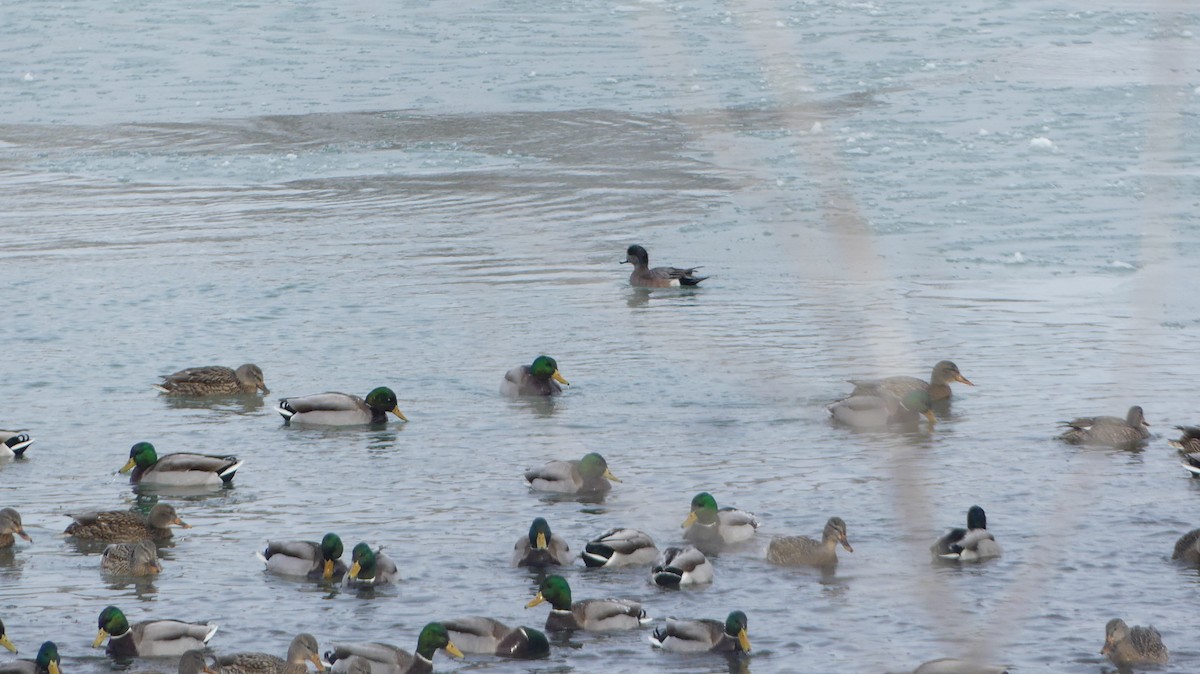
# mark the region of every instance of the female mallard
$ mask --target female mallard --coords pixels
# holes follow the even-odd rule
[[[64,534],[84,539],[104,540],[110,542],[135,542],[147,538],[157,541],[163,541],[172,537],[170,526],[175,525],[186,529],[191,527],[179,518],[173,506],[160,503],[153,506],[145,517],[134,511],[109,511],[74,513],[66,514],[75,521],[67,527]]]
[[[565,579],[558,575],[550,575],[542,581],[539,593],[526,604],[526,609],[548,601],[552,607],[545,626],[545,630],[552,631],[581,629],[591,631],[611,631],[635,629],[650,620],[639,602],[620,599],[603,599],[585,600],[572,603],[571,589]]]
[[[15,542],[14,535],[19,536],[26,541],[32,543],[31,537],[27,534],[23,528],[21,516],[18,511],[9,507],[0,509],[0,549],[7,548],[13,546]]]
[[[242,653],[220,656],[215,659],[216,670],[208,670],[210,674],[307,674],[307,663],[312,662],[320,673],[325,669],[320,656],[317,641],[311,634],[301,633],[293,639],[288,649],[286,659],[260,652]]]
[[[21,659],[0,664],[0,674],[60,674],[60,659],[55,642],[46,641],[41,646],[34,660]]]
[[[208,671],[208,663],[206,659],[204,651],[200,649],[193,649],[182,654],[178,666],[178,674],[203,674]]]
[[[369,425],[386,423],[388,411],[401,420],[407,421],[406,417],[399,409],[395,393],[388,387],[377,387],[369,392],[365,399],[352,395],[335,392],[281,399],[276,409],[288,424],[335,426]]]
[[[605,567],[616,567],[653,564],[658,556],[658,550],[650,536],[639,530],[627,528],[613,528],[586,543],[582,558],[588,568]]]
[[[1106,640],[1100,654],[1105,655],[1119,667],[1127,667],[1131,665],[1152,664],[1165,664],[1168,660],[1168,652],[1161,639],[1159,632],[1152,626],[1147,627],[1135,626],[1131,628],[1121,619],[1112,619],[1106,625]]]
[[[1193,529],[1185,534],[1176,542],[1171,560],[1192,566],[1200,565],[1200,529]]]
[[[931,404],[928,392],[921,390],[912,390],[904,393],[903,397],[897,397],[885,390],[880,389],[875,394],[856,394],[828,405],[827,409],[836,421],[857,428],[883,428],[896,425],[910,425],[916,423],[920,416],[924,416],[931,427],[936,423],[936,418],[931,409]]]
[[[685,653],[712,652],[733,653],[748,653],[751,649],[747,631],[747,617],[743,611],[732,611],[724,622],[709,619],[701,620],[668,620],[665,625],[658,627],[650,638],[650,644],[666,651]]]
[[[975,504],[968,510],[967,529],[955,528],[937,540],[930,548],[932,554],[937,558],[955,561],[975,561],[1000,556],[1002,551],[987,528],[985,511]]]
[[[35,441],[24,431],[19,431],[0,430],[0,457],[22,457],[25,450]]]
[[[494,619],[483,617],[469,617],[441,622],[453,643],[464,653],[470,654],[491,655],[520,659],[537,659],[549,656],[549,643],[545,634],[538,630],[526,627],[512,628]]]
[[[508,396],[551,396],[561,394],[562,390],[560,384],[569,386],[569,382],[560,374],[556,360],[546,355],[539,355],[531,365],[525,365],[512,368],[505,375],[500,388],[501,394]]]
[[[372,550],[366,542],[360,542],[352,550],[352,564],[344,579],[344,583],[348,586],[365,587],[395,583],[401,579],[397,566],[392,559],[378,550]]]
[[[627,250],[627,258],[620,263],[631,263],[634,267],[629,279],[630,285],[635,287],[654,288],[689,286],[694,286],[709,277],[698,277],[694,275],[695,271],[701,267],[686,268],[662,267],[649,268],[648,252],[641,245],[631,245]]]
[[[768,546],[767,559],[770,563],[786,566],[812,566],[830,570],[838,564],[836,549],[839,543],[847,552],[853,552],[853,547],[848,543],[846,524],[840,517],[832,517],[826,522],[820,542],[806,536],[784,536],[773,539]]]
[[[333,672],[348,672],[350,656],[359,656],[369,661],[372,674],[427,674],[433,671],[432,660],[436,651],[440,649],[457,658],[462,658],[463,654],[451,639],[445,626],[440,623],[433,622],[427,624],[420,632],[415,655],[392,645],[380,643],[355,643],[335,645],[332,651],[325,653],[325,658],[333,664]]]
[[[568,494],[586,494],[607,493],[612,487],[610,481],[621,482],[609,469],[607,462],[600,454],[594,452],[586,455],[581,460],[552,461],[539,468],[526,470],[524,476],[531,488],[541,491]]]
[[[699,550],[707,555],[718,554],[727,547],[751,539],[760,523],[752,513],[729,507],[718,509],[715,499],[707,492],[698,493],[692,500],[690,513],[681,526],[685,529],[684,539],[694,544]]]
[[[527,535],[520,537],[514,546],[512,565],[518,567],[570,566],[574,558],[570,552],[569,546],[564,539],[552,533],[547,521],[539,516],[533,520]]]
[[[326,533],[320,543],[309,541],[294,541],[268,542],[267,548],[258,557],[265,562],[267,572],[291,576],[302,576],[315,580],[340,580],[348,569],[340,559],[344,550],[342,541],[336,533]]]
[[[950,398],[952,394],[949,384],[954,381],[974,387],[974,384],[964,377],[955,363],[944,360],[937,363],[933,368],[929,382],[910,376],[894,376],[873,380],[848,380],[856,387],[850,396],[867,395],[877,395],[881,389],[897,399],[904,399],[907,394],[913,391],[923,391],[927,393],[931,402]]]
[[[1169,444],[1173,447],[1177,448],[1183,461],[1181,465],[1195,477],[1200,477],[1200,427],[1188,426],[1174,426],[1181,431],[1181,437],[1177,440],[1170,440]]]
[[[651,570],[651,581],[660,587],[677,588],[681,586],[712,583],[714,575],[713,567],[703,553],[694,546],[666,547]]]
[[[1110,416],[1082,417],[1059,423],[1070,428],[1058,438],[1071,444],[1098,445],[1119,448],[1132,448],[1140,445],[1150,437],[1149,425],[1145,420],[1143,410],[1140,406],[1132,406],[1124,419]]]
[[[163,381],[155,387],[164,393],[172,395],[197,397],[227,395],[252,394],[260,390],[265,394],[270,394],[269,389],[265,385],[262,371],[257,365],[246,363],[236,369],[220,366],[208,366],[185,369],[162,377]]]
[[[17,648],[8,637],[2,620],[0,620],[0,646],[2,646],[13,653],[19,652]]]
[[[218,625],[209,623],[190,623],[173,620],[147,620],[130,625],[122,611],[114,606],[107,606],[100,614],[98,620],[99,631],[92,644],[93,648],[99,647],[107,639],[106,653],[112,657],[121,658],[163,656],[179,656],[188,650],[204,648],[218,630]]]
[[[184,452],[167,454],[159,458],[153,445],[148,442],[138,442],[131,447],[128,461],[118,472],[125,473],[132,471],[129,482],[137,484],[173,487],[216,486],[230,483],[243,463],[235,456],[208,455]]]
[[[157,555],[157,549],[153,541],[143,539],[135,543],[112,543],[105,548],[101,557],[101,570],[107,573],[125,576],[148,576],[160,573],[162,568]]]

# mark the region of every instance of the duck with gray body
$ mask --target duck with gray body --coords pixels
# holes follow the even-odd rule
[[[806,536],[783,536],[772,539],[767,549],[767,560],[771,563],[784,566],[810,566],[830,570],[838,564],[836,549],[840,543],[847,552],[854,552],[848,541],[845,522],[839,517],[831,517],[824,527],[821,540],[818,541]]]
[[[552,461],[538,468],[525,470],[524,477],[531,488],[540,491],[565,494],[593,494],[606,493],[612,489],[611,481],[621,482],[610,470],[606,461],[600,454],[594,452],[586,455],[581,460]]]
[[[107,546],[104,550],[101,557],[101,568],[103,572],[115,575],[128,576],[147,576],[159,574],[162,569],[157,553],[157,548],[153,541],[145,539],[134,543],[114,543]]]
[[[541,354],[529,365],[517,366],[507,371],[501,383],[500,394],[510,397],[531,396],[555,396],[563,393],[560,384],[569,386],[569,382],[562,375],[554,358]]]
[[[15,536],[18,536],[28,542],[32,543],[32,539],[24,530],[21,516],[18,511],[10,507],[0,509],[0,549],[11,547],[15,544]]]
[[[100,614],[98,620],[98,633],[92,644],[93,649],[107,641],[106,653],[111,657],[122,658],[164,656],[180,656],[190,650],[204,648],[218,630],[218,625],[211,623],[192,623],[174,620],[149,620],[130,624],[121,610],[114,606],[107,606]]]
[[[1062,435],[1058,438],[1070,444],[1104,446],[1122,449],[1133,449],[1143,444],[1151,435],[1148,424],[1145,419],[1143,409],[1139,406],[1131,406],[1125,418],[1109,416],[1081,417],[1069,421],[1059,422],[1061,426],[1069,427]]]
[[[1000,556],[1001,548],[995,541],[993,536],[987,529],[986,514],[982,508],[976,505],[969,508],[966,529],[955,528],[937,540],[930,549],[935,558],[950,561],[973,562]]]
[[[492,655],[517,659],[538,659],[549,656],[549,643],[544,633],[538,630],[526,627],[513,628],[495,619],[477,616],[444,621],[440,622],[446,629],[452,642],[465,654]]]
[[[237,471],[244,464],[234,455],[210,455],[186,452],[174,453],[159,456],[154,446],[148,442],[138,442],[131,447],[127,462],[119,469],[119,473],[130,473],[130,483],[166,487],[215,487],[231,483]]]
[[[713,566],[704,554],[694,546],[689,545],[685,547],[668,547],[663,549],[651,572],[651,581],[660,587],[675,588],[685,586],[712,583],[714,576]]]
[[[1193,529],[1179,538],[1174,547],[1172,560],[1185,565],[1194,566],[1200,565],[1200,529]]]
[[[936,418],[932,412],[930,398],[925,390],[910,390],[900,398],[882,389],[873,394],[856,394],[828,405],[827,409],[835,421],[856,428],[870,429],[912,425],[919,421],[920,416],[924,416],[931,429],[936,423]]]
[[[538,594],[525,605],[527,609],[545,602],[550,603],[552,608],[545,624],[546,631],[586,630],[591,631],[615,631],[635,629],[650,621],[640,602],[622,599],[596,599],[573,602],[570,586],[562,576],[550,575],[542,581]]]
[[[603,533],[585,544],[585,549],[581,556],[586,566],[590,568],[650,565],[657,560],[659,552],[652,538],[647,534],[639,530],[628,528],[613,528]]]
[[[1158,631],[1152,626],[1144,627],[1139,626],[1129,627],[1122,619],[1112,619],[1106,625],[1106,641],[1099,654],[1105,655],[1119,667],[1127,667],[1132,665],[1165,664],[1168,660],[1168,652]]]
[[[333,664],[332,671],[340,673],[349,672],[351,667],[350,659],[355,655],[364,659],[369,663],[371,674],[428,674],[433,671],[432,659],[437,650],[442,650],[455,658],[462,658],[463,654],[452,640],[444,624],[434,622],[426,624],[420,633],[415,654],[389,644],[374,642],[336,644],[333,649],[325,654],[325,658]]]
[[[301,633],[294,638],[289,646],[286,658],[280,658],[270,654],[259,652],[237,653],[215,657],[215,669],[210,670],[209,674],[304,674],[308,672],[307,663],[315,664],[318,672],[324,671],[316,639],[311,634]]]
[[[342,579],[347,570],[346,564],[340,560],[345,548],[338,534],[327,533],[320,542],[306,541],[269,541],[265,550],[257,556],[265,563],[267,572],[281,575],[303,577],[315,580],[337,581]]]
[[[900,401],[913,391],[923,391],[927,393],[930,401],[948,400],[953,394],[949,383],[956,382],[971,386],[975,385],[962,375],[957,365],[951,361],[943,360],[934,365],[928,382],[909,376],[894,376],[871,380],[861,379],[848,381],[856,387],[850,396],[876,396],[886,394]]]
[[[34,441],[25,430],[0,430],[0,458],[7,457],[22,457],[25,451]]]
[[[705,555],[716,555],[728,548],[748,541],[752,539],[760,523],[753,514],[732,507],[718,508],[715,500],[709,492],[701,492],[692,498],[690,513],[681,526],[685,529],[683,538],[694,545]]]
[[[953,658],[943,658],[922,663],[911,674],[1009,674],[1004,667],[979,663]]]
[[[364,588],[392,584],[400,580],[400,575],[395,561],[383,553],[381,549],[372,549],[366,542],[359,542],[352,550],[351,559],[352,563],[343,580],[343,584],[349,587]]]
[[[47,641],[41,645],[35,659],[31,660],[27,659],[16,660],[0,664],[0,674],[60,674],[60,657],[55,642]]]
[[[629,284],[636,287],[653,288],[659,288],[689,286],[694,286],[709,277],[701,277],[695,276],[695,271],[701,267],[688,268],[662,267],[649,268],[648,252],[640,245],[631,245],[627,250],[627,256],[621,263],[631,263],[634,267],[629,278]]]
[[[299,397],[281,399],[275,410],[283,417],[285,424],[316,426],[349,426],[382,424],[387,422],[389,411],[402,421],[407,421],[406,417],[399,409],[396,395],[389,387],[377,387],[369,392],[365,398],[338,392],[330,392]]]
[[[134,511],[92,511],[66,514],[74,520],[63,532],[67,535],[83,539],[100,540],[111,542],[135,542],[147,538],[157,542],[164,541],[173,536],[170,526],[191,527],[180,519],[173,506],[161,502],[152,507],[146,517]]]
[[[264,394],[270,394],[269,389],[265,385],[262,370],[256,365],[248,363],[240,366],[236,369],[222,366],[207,366],[185,369],[162,377],[162,382],[154,387],[166,395],[197,397],[252,394],[259,390]]]
[[[547,521],[540,517],[534,519],[527,534],[516,541],[512,558],[512,565],[516,567],[529,567],[570,566],[574,558],[565,539],[552,533]]]
[[[728,653],[750,653],[751,646],[748,636],[748,619],[743,611],[733,611],[724,622],[710,619],[694,620],[680,620],[668,619],[665,624],[655,629],[649,640],[652,645],[665,651],[681,653],[700,653],[705,652]]]

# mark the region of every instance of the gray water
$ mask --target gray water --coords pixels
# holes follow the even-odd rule
[[[1174,539],[1192,527],[1199,491],[1166,445],[1173,424],[1200,422],[1193,401],[1200,309],[1193,278],[1200,147],[1200,15],[1185,2],[742,2],[263,3],[81,2],[5,4],[0,13],[0,354],[0,427],[29,428],[38,440],[25,459],[0,464],[2,504],[18,507],[35,542],[0,554],[0,615],[25,658],[55,639],[67,674],[108,672],[102,651],[88,649],[101,608],[116,603],[133,619],[218,620],[215,651],[264,650],[282,655],[295,632],[312,631],[322,645],[370,638],[413,649],[422,624],[471,613],[541,627],[546,607],[525,610],[537,577],[507,566],[512,544],[541,515],[575,547],[613,525],[636,526],[671,544],[697,490],[758,514],[764,523],[753,547],[719,558],[712,587],[673,593],[648,586],[645,571],[565,571],[576,596],[640,598],[654,618],[749,615],[753,673],[903,671],[933,657],[974,655],[1027,672],[1096,672],[1112,668],[1098,655],[1110,617],[1158,627],[1173,656],[1166,672],[1196,672],[1198,574],[1169,563]],[[100,576],[98,556],[60,537],[69,510],[145,505],[115,471],[140,439],[167,451],[236,453],[246,461],[231,490],[160,497],[192,525],[165,550],[164,573],[150,583],[115,583]],[[848,392],[847,377],[926,373],[940,358],[954,359],[976,388],[956,387],[953,409],[932,432],[858,433],[831,425],[823,405]],[[316,538],[328,531],[381,545],[401,564],[403,583],[368,595],[265,576],[253,554],[269,539]],[[725,660],[654,653],[642,633],[575,634],[540,663],[435,658],[437,671],[727,671]],[[394,387],[410,424],[330,431],[287,428],[271,409],[275,398],[337,389],[362,395],[379,384]],[[264,403],[173,404],[152,391],[158,376],[187,366],[259,363],[273,392]],[[598,450],[623,481],[600,505],[542,498],[523,485],[524,468]],[[1053,440],[1059,418],[1119,413],[1141,403],[1158,435],[1142,453],[1073,448]],[[770,535],[815,534],[832,514],[846,519],[852,544],[834,577],[768,566],[762,555]],[[983,505],[1006,556],[978,567],[931,567],[926,546],[975,504]],[[702,265],[711,278],[695,291],[635,292],[618,262],[631,242],[646,245],[653,264]],[[548,405],[499,397],[502,373],[542,352],[555,356],[572,387]],[[135,662],[134,670],[175,671],[170,660]]]

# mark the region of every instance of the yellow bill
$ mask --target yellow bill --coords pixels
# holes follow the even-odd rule
[[[552,374],[552,378],[559,383],[569,386],[569,382],[562,376],[560,372],[556,369],[554,373]]]

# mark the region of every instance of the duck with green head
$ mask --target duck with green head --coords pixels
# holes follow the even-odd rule
[[[924,416],[931,429],[936,423],[936,418],[931,408],[931,402],[927,391],[917,389],[908,391],[900,398],[882,390],[876,395],[856,394],[828,405],[827,409],[837,422],[856,428],[885,428],[893,426],[911,425],[917,422],[920,416]]]
[[[0,664],[0,674],[60,674],[60,658],[56,644],[51,641],[46,641],[41,646],[34,660],[23,659]]]
[[[412,654],[403,649],[385,643],[352,643],[335,645],[332,651],[325,653],[326,660],[333,663],[332,672],[349,672],[351,656],[359,656],[369,661],[372,674],[428,674],[433,671],[432,659],[439,648],[455,658],[462,658],[463,654],[452,640],[445,626],[441,623],[431,622],[424,626],[419,635],[416,652]]]
[[[519,538],[515,544],[511,564],[516,567],[531,567],[570,566],[574,558],[567,543],[563,538],[553,534],[545,518],[538,517],[533,520],[527,535]]]
[[[702,492],[693,497],[690,506],[690,513],[681,526],[685,529],[684,538],[706,555],[718,554],[728,547],[751,540],[760,524],[754,514],[731,507],[718,508],[716,500],[709,492]]]
[[[154,542],[149,539],[145,539],[134,543],[117,543],[109,544],[104,550],[101,556],[101,568],[103,572],[115,575],[126,576],[147,576],[159,574],[163,570],[157,554],[157,548]]]
[[[538,594],[525,605],[527,609],[547,601],[552,607],[544,628],[549,631],[575,630],[580,629],[591,631],[617,631],[637,628],[650,620],[639,602],[621,599],[595,599],[572,602],[571,587],[561,575],[550,575],[542,581]]]
[[[346,426],[382,424],[387,422],[389,412],[404,422],[408,419],[399,409],[396,394],[388,387],[377,387],[369,392],[365,398],[343,393],[333,392],[290,398],[281,399],[275,410],[284,418],[286,424],[321,426]]]
[[[270,394],[269,389],[265,385],[262,370],[256,365],[248,363],[240,366],[236,369],[222,366],[207,366],[185,369],[162,377],[162,382],[154,387],[168,395],[197,397],[253,394],[260,390],[263,394]]]
[[[6,631],[3,621],[0,619],[0,645],[13,653],[17,653],[18,649],[8,637]]]
[[[218,630],[218,625],[210,623],[190,623],[173,620],[147,620],[130,625],[122,611],[114,606],[107,606],[100,614],[98,620],[99,631],[92,644],[93,649],[108,641],[106,652],[110,657],[121,658],[163,656],[180,656],[188,650],[204,648]]]
[[[685,653],[716,652],[721,653],[750,653],[751,647],[747,630],[747,615],[741,611],[732,611],[724,622],[712,619],[692,620],[667,620],[666,624],[657,628],[650,639],[651,644],[666,651]]]
[[[976,504],[968,510],[967,529],[955,528],[935,541],[930,550],[935,559],[951,561],[973,562],[1000,556],[1002,552],[992,533],[987,530],[987,522],[985,510]]]
[[[178,526],[185,529],[191,527],[181,520],[174,507],[168,504],[158,503],[152,507],[146,517],[134,511],[94,511],[66,514],[74,520],[63,532],[67,535],[82,539],[99,540],[111,542],[134,542],[144,539],[150,539],[157,542],[165,541],[173,536],[170,526]]]
[[[21,517],[18,511],[9,507],[0,509],[0,549],[10,547],[15,544],[15,536],[19,536],[26,541],[32,543],[32,539],[24,530]]]
[[[0,430],[0,458],[11,457],[21,457],[34,440],[28,433],[22,430]]]
[[[506,374],[501,384],[500,391],[504,396],[549,396],[561,394],[562,390],[561,385],[570,385],[560,373],[555,359],[545,355],[539,355],[531,365],[523,365],[510,369]]]
[[[302,576],[313,580],[338,581],[347,573],[347,567],[340,559],[344,551],[343,542],[336,533],[326,533],[319,543],[311,541],[269,541],[266,550],[257,556],[265,563],[267,572],[289,576]]]
[[[712,583],[714,576],[713,567],[705,555],[693,545],[681,547],[670,546],[664,549],[651,571],[651,581],[657,586],[677,589],[684,586]]]
[[[524,476],[531,488],[540,491],[567,494],[599,494],[608,492],[613,488],[610,481],[621,482],[611,471],[605,459],[598,453],[592,452],[577,460],[562,460],[552,461],[540,467],[525,471]]]
[[[517,659],[538,659],[549,656],[549,643],[545,634],[538,630],[522,626],[513,628],[497,620],[484,617],[474,616],[440,622],[447,630],[451,640],[464,654],[493,655]]]
[[[355,587],[369,587],[394,583],[400,581],[400,575],[396,563],[380,550],[373,550],[366,542],[360,542],[353,547],[351,559],[352,563],[344,579],[344,585]]]
[[[270,654],[258,652],[241,653],[219,656],[215,659],[216,669],[206,669],[207,674],[307,674],[307,663],[315,664],[318,672],[323,672],[325,668],[320,655],[317,641],[311,634],[301,633],[294,638],[289,646],[286,658],[280,658]]]
[[[230,483],[243,463],[235,456],[210,455],[184,452],[166,454],[160,457],[152,444],[148,442],[138,442],[131,447],[128,460],[119,473],[130,473],[130,482],[136,484],[173,487],[219,486]]]

